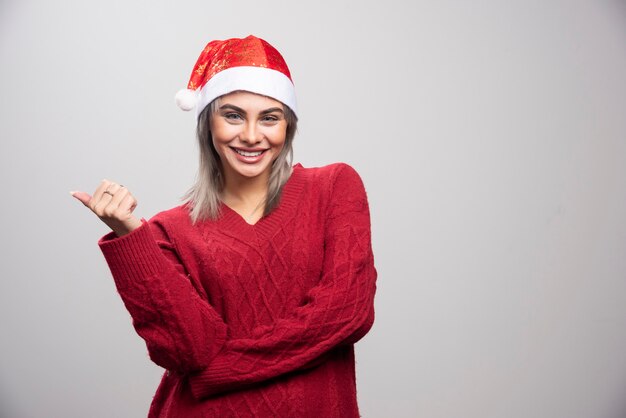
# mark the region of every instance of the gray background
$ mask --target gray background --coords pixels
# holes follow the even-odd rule
[[[626,8],[623,1],[362,1],[358,2],[232,1],[81,1],[5,0],[0,3],[0,141],[2,261],[0,268],[0,410],[3,417],[145,417],[162,371],[150,362],[143,341],[136,335],[96,242],[109,229],[67,192],[74,189],[92,192],[103,177],[124,183],[140,201],[135,213],[146,218],[175,205],[194,178],[197,161],[193,114],[179,111],[172,100],[176,91],[184,87],[199,52],[209,40],[257,34],[281,50],[293,72],[301,118],[294,159],[309,167],[344,160],[361,172],[370,198],[375,256],[379,274],[376,326],[356,347],[359,397],[363,417],[617,418],[626,416]]]

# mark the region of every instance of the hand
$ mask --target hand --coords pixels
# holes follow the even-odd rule
[[[127,188],[111,181],[103,179],[92,196],[82,191],[71,191],[70,194],[90,209],[107,225],[116,233],[119,237],[129,233],[133,230],[142,225],[141,220],[135,217],[132,212],[137,205],[137,201],[128,190]]]

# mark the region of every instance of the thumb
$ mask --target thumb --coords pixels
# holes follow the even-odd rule
[[[91,199],[91,196],[88,194],[84,192],[80,191],[70,191],[70,194],[78,200],[82,202],[86,207]]]

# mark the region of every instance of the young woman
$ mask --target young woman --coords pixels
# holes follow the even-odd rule
[[[178,105],[187,110],[196,107],[200,162],[196,183],[189,189],[181,205],[159,213],[148,220],[132,215],[137,202],[126,186],[104,179],[93,194],[70,192],[113,230],[98,241],[137,333],[145,340],[151,360],[166,369],[150,408],[149,417],[358,417],[353,344],[367,333],[374,322],[374,298],[377,274],[372,255],[368,203],[362,180],[352,167],[342,162],[312,169],[291,163],[292,143],[296,131],[297,111],[291,75],[281,55],[265,41],[252,36],[209,42],[196,63],[187,90],[177,95]]]

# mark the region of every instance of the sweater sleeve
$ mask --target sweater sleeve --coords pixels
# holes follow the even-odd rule
[[[308,292],[306,303],[295,309],[290,316],[277,320],[273,325],[254,329],[250,338],[228,340],[206,369],[189,374],[188,378],[193,395],[199,399],[266,380],[291,371],[314,366],[323,361],[326,354],[338,345],[355,343],[368,332],[374,321],[374,298],[377,274],[372,253],[369,208],[363,184],[357,172],[349,165],[342,163],[332,185],[325,236],[323,270],[319,283]]]
[[[226,337],[226,326],[219,315],[207,301],[196,291],[181,261],[175,246],[158,215],[149,220],[141,219],[142,225],[128,234],[120,237],[111,232],[100,239],[98,244],[110,268],[117,290],[132,318],[133,325],[137,333],[145,340],[150,358],[157,364],[169,370],[180,372],[188,372],[206,367],[223,345]]]

